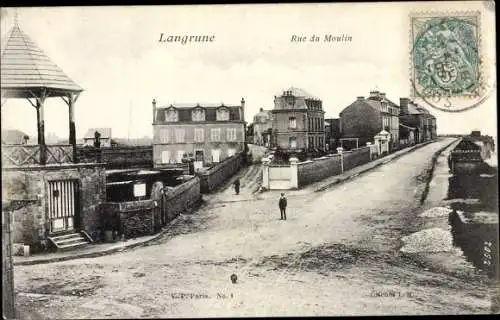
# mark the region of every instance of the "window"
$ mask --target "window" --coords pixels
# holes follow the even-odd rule
[[[228,128],[227,131],[227,141],[236,141],[236,128]]]
[[[217,110],[216,118],[217,116],[217,121],[225,121],[229,120],[230,116],[229,114],[229,110],[225,108],[221,108]]]
[[[290,117],[289,120],[289,128],[295,129],[296,127],[296,118],[294,117]]]
[[[170,161],[170,151],[162,151],[161,156],[161,162],[164,163],[169,163]]]
[[[166,121],[171,122],[177,122],[178,120],[178,115],[177,110],[174,109],[174,108],[170,108],[165,111],[165,115]]]
[[[183,150],[179,150],[178,152],[177,150],[177,163],[181,163],[184,156],[184,152],[185,153]]]
[[[297,147],[296,138],[297,137],[290,137],[289,140],[289,144],[291,149],[295,149]]]
[[[185,130],[183,129],[175,129],[176,142],[179,143],[184,143],[185,141]]]
[[[170,130],[168,129],[160,129],[159,132],[159,142],[162,143],[170,143]]]
[[[212,162],[216,163],[220,161],[220,150],[218,149],[213,149],[211,150],[212,156]]]
[[[211,128],[211,141],[220,141],[220,133],[221,129],[219,128]]]
[[[237,151],[233,148],[229,148],[228,151],[228,157],[234,156],[236,152]]]
[[[192,121],[205,121],[205,113],[203,109],[199,108],[192,110]]]
[[[194,131],[194,141],[199,143],[204,141],[204,129],[202,128],[195,128]]]

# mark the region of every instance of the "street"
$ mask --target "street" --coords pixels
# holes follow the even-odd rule
[[[419,231],[422,226],[419,215],[423,210],[420,202],[434,153],[454,140],[444,139],[425,146],[357,177],[321,192],[306,194],[288,194],[287,221],[280,221],[278,205],[279,191],[270,191],[271,199],[252,200],[246,195],[254,192],[245,189],[247,180],[254,182],[260,171],[252,166],[252,172],[242,176],[242,201],[228,189],[210,197],[196,213],[182,216],[169,234],[151,245],[96,258],[80,259],[57,263],[15,267],[15,284],[18,295],[17,301],[22,310],[34,318],[198,317],[387,315],[488,313],[490,306],[488,293],[492,284],[473,273],[448,269],[428,263],[417,254],[401,253],[403,236]],[[231,274],[237,275],[237,283],[231,283]]]

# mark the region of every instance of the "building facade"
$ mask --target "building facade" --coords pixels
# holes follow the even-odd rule
[[[324,113],[321,100],[300,89],[292,87],[282,92],[282,96],[275,96],[274,103],[274,108],[272,111],[272,147],[278,147],[283,150],[293,152],[320,151],[325,151]]]
[[[268,147],[270,143],[272,130],[272,114],[271,110],[265,110],[262,108],[260,108],[259,113],[256,114],[253,119],[253,143],[259,145]]]
[[[245,102],[243,98],[240,105],[208,104],[172,104],[158,108],[153,100],[153,112],[154,116],[153,123],[153,160],[155,168],[176,166],[181,163],[185,157],[194,157],[195,166],[199,167],[221,162],[227,158],[245,150],[246,125],[244,119],[244,112]]]
[[[361,96],[355,101],[345,108],[340,113],[340,129],[343,142],[351,140],[356,140],[356,146],[364,146],[368,142],[374,142],[374,136],[383,130],[390,132],[390,139],[389,146],[391,151],[399,147],[399,116],[400,110],[399,106],[387,98],[385,93],[377,91],[371,91],[368,98]]]
[[[413,101],[408,98],[400,98],[400,119],[401,123],[407,126],[415,128],[415,139],[416,143],[421,143],[427,141],[433,140],[437,138],[437,127],[436,118],[425,108],[417,104]]]
[[[340,132],[339,119],[337,118],[331,118],[329,119],[325,119],[325,135],[326,147],[327,151],[335,151],[339,146],[340,148]]]

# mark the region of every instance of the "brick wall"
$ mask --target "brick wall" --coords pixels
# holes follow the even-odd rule
[[[15,303],[14,284],[14,280],[12,258],[12,249],[11,234],[12,230],[11,225],[11,214],[2,209],[2,312],[3,318],[11,319],[15,317]]]
[[[105,167],[97,165],[93,166],[70,165],[65,167],[47,167],[37,170],[14,170],[4,171],[2,177],[2,198],[8,200],[22,199],[27,200],[39,200],[20,209],[13,211],[13,230],[12,239],[14,243],[22,243],[36,247],[43,240],[47,238],[50,227],[48,217],[48,181],[57,180],[75,179],[79,181],[81,194],[78,206],[80,213],[79,223],[81,228],[90,233],[99,227],[100,219],[97,205],[105,201],[106,192],[105,181]]]
[[[197,173],[200,179],[200,189],[202,193],[210,193],[236,173],[242,166],[244,162],[245,153],[241,153],[229,158],[218,164],[206,171]]]
[[[344,171],[348,170],[366,163],[370,161],[370,147],[361,147],[363,148],[356,149],[349,151],[347,151],[343,153],[344,161],[343,165],[344,167]]]
[[[341,168],[340,155],[336,154],[299,163],[298,163],[297,167],[298,173],[298,181],[299,187],[301,187],[311,183],[319,181],[327,177],[337,175],[341,173]]]

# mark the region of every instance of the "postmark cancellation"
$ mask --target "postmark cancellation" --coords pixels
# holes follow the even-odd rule
[[[443,111],[454,112],[462,111],[477,106],[485,100],[491,91],[492,85],[489,81],[486,63],[481,45],[481,11],[469,11],[465,12],[410,12],[410,74],[411,94],[413,98],[424,100],[428,104]]]

